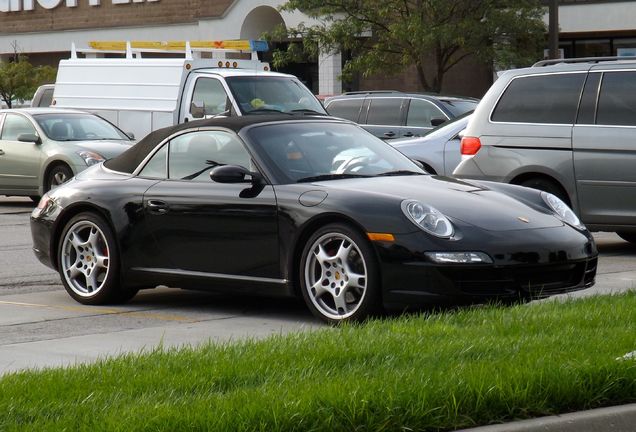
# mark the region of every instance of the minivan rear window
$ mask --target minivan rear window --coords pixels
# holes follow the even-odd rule
[[[568,73],[522,77],[513,79],[499,101],[490,120],[499,122],[558,124],[573,124],[577,113],[578,103],[586,73]]]

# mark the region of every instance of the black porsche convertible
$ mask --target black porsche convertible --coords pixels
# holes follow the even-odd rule
[[[354,124],[330,117],[263,115],[195,121],[153,132],[122,155],[86,170],[70,181],[45,195],[31,215],[31,224],[35,255],[45,264],[57,270],[68,293],[81,304],[125,303],[141,289],[163,285],[193,289],[216,289],[303,297],[312,312],[325,321],[359,320],[386,309],[434,303],[538,298],[593,286],[598,253],[592,237],[569,207],[552,194],[507,184],[466,181],[428,175],[416,163]]]

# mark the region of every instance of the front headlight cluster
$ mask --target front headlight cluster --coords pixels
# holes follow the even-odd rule
[[[584,229],[584,226],[576,215],[565,202],[564,202],[556,196],[547,192],[541,192],[541,195],[544,201],[554,212],[561,220],[569,224],[578,228]]]
[[[91,151],[85,150],[87,151],[80,151],[76,153],[83,159],[85,163],[89,166],[102,162],[106,160],[103,156],[98,153]]]
[[[402,211],[412,222],[425,231],[440,238],[449,238],[453,236],[454,230],[453,226],[449,219],[439,211],[433,207],[422,203],[416,200],[406,200],[401,203]]]

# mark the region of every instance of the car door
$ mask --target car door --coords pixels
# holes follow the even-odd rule
[[[4,189],[23,190],[28,189],[37,190],[39,183],[40,170],[42,155],[39,143],[17,141],[20,134],[37,134],[35,127],[26,116],[16,113],[6,113],[0,133],[0,188]]]
[[[367,112],[363,127],[376,136],[383,139],[388,140],[401,137],[403,128],[403,112],[406,101],[405,97],[371,97],[367,98],[368,104],[366,104]]]
[[[590,224],[600,224],[633,225],[636,218],[636,132],[636,70],[601,70],[589,74],[582,100],[581,110],[573,134],[573,158],[580,213],[584,222]]]
[[[241,140],[234,133],[226,131],[205,130],[188,132],[173,139],[167,144],[168,178],[150,187],[144,195],[144,210],[149,228],[153,233],[158,249],[168,257],[169,262],[165,264],[173,271],[219,279],[240,279],[261,281],[280,278],[276,198],[271,185],[254,186],[250,183],[226,184],[213,182],[208,175],[214,166],[227,164],[244,166],[255,170],[250,156]]]
[[[426,134],[434,127],[432,123],[433,119],[444,120],[448,120],[449,118],[446,114],[431,101],[426,99],[414,98],[409,98],[408,101],[406,124],[402,132],[402,136],[407,137],[421,136]]]

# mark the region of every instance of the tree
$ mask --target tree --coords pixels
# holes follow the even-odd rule
[[[286,51],[274,52],[273,66],[281,66],[305,53],[315,57],[319,51],[328,52],[343,50],[351,52],[351,59],[344,64],[343,78],[348,79],[358,73],[368,76],[380,72],[396,73],[414,65],[422,90],[440,92],[445,74],[467,56],[472,55],[483,61],[505,67],[513,65],[522,66],[538,59],[545,40],[545,25],[542,19],[544,12],[538,0],[289,0],[280,8],[285,11],[300,11],[319,22],[313,25],[302,24],[295,28],[285,29],[281,27],[267,37],[271,39],[292,40]]]
[[[46,83],[50,83],[55,81],[56,69],[49,66],[39,66],[35,67],[30,64],[26,56],[19,56],[17,61],[0,62],[0,97],[10,109],[14,101],[19,100],[23,101],[31,98],[39,85]]]

